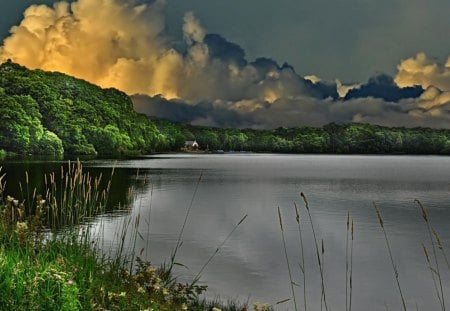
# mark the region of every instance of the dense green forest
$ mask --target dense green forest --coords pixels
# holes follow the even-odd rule
[[[450,154],[450,130],[423,128],[390,128],[366,124],[329,124],[321,128],[304,127],[298,128],[280,128],[272,130],[239,129],[200,127],[149,118],[134,111],[131,100],[126,94],[115,89],[102,89],[90,83],[59,73],[52,73],[39,70],[30,70],[11,62],[0,64],[0,159],[8,152],[17,154],[72,155],[86,155],[113,156],[171,151],[179,151],[184,145],[186,140],[197,140],[201,148],[210,150],[297,153],[355,153],[378,154],[398,153],[417,154]]]
[[[20,154],[35,154],[58,155],[66,154],[87,155],[113,155],[135,153],[147,153],[159,149],[158,145],[163,139],[154,124],[150,122],[147,117],[134,111],[130,98],[124,93],[114,89],[103,89],[84,81],[59,73],[51,73],[40,70],[30,70],[11,62],[7,62],[0,65],[0,149]]]

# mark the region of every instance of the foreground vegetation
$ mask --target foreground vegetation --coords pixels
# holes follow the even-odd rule
[[[450,154],[450,130],[422,128],[389,128],[366,124],[330,124],[320,128],[305,127],[297,128],[280,128],[272,130],[230,129],[192,126],[154,119],[135,112],[131,100],[126,94],[115,89],[104,89],[84,81],[59,73],[53,73],[40,70],[30,70],[9,61],[0,65],[0,159],[6,157],[6,152],[18,154],[38,154],[59,156],[66,155],[83,155],[116,156],[181,150],[187,140],[197,140],[201,149],[235,151],[297,153],[351,153],[384,154],[396,153],[413,154]]]
[[[200,300],[200,295],[206,290],[206,286],[190,283],[179,283],[171,272],[172,265],[155,267],[133,255],[120,253],[111,258],[102,254],[97,246],[101,237],[91,232],[88,226],[80,226],[84,220],[97,214],[103,212],[108,196],[108,186],[102,189],[100,179],[93,179],[84,173],[80,162],[61,172],[64,183],[59,184],[54,174],[47,175],[48,189],[45,197],[39,196],[28,190],[28,184],[23,185],[26,195],[33,193],[28,200],[18,200],[4,193],[5,175],[0,175],[0,310],[156,310],[245,310],[245,306],[234,303],[225,304]],[[254,310],[269,310],[264,306],[256,306]]]
[[[183,225],[176,246],[168,263],[158,268],[138,258],[146,249],[136,250],[136,239],[142,238],[137,229],[140,216],[125,218],[123,228],[117,228],[117,251],[108,256],[101,252],[99,246],[103,237],[101,233],[92,231],[84,222],[98,214],[105,213],[111,184],[84,172],[82,164],[78,162],[62,168],[60,172],[47,175],[45,196],[40,196],[30,189],[27,174],[24,183],[17,186],[21,189],[22,198],[16,199],[5,194],[5,175],[0,174],[0,310],[143,310],[248,311],[248,304],[212,302],[200,299],[207,287],[198,283],[199,277],[204,269],[247,216],[243,217],[204,265],[192,282],[179,283],[172,273],[176,260],[176,254],[182,243]],[[307,288],[311,287],[306,276],[316,272],[320,279],[320,285],[315,291],[320,294],[320,304],[324,310],[337,309],[327,301],[328,286],[325,271],[325,243],[317,234],[307,197],[301,192],[304,208],[302,216],[301,209],[296,203],[291,207],[289,219],[296,221],[301,256],[296,264],[289,258],[284,230],[292,230],[278,206],[278,216],[285,259],[289,277],[286,281],[291,287],[291,296],[271,306],[264,304],[252,304],[253,311],[267,311],[279,304],[281,309],[285,308],[284,303],[290,302],[295,310],[312,310],[318,303],[307,296]],[[444,279],[445,274],[450,271],[450,266],[445,246],[433,225],[426,209],[419,200],[415,200],[429,236],[428,243],[422,244],[424,260],[434,285],[437,302],[442,310],[446,309]],[[345,310],[351,311],[353,298],[353,269],[355,226],[352,216],[348,212],[346,224],[345,271]],[[386,254],[392,266],[392,279],[397,287],[402,310],[406,311],[411,303],[404,291],[405,287],[398,269],[389,234],[389,228],[385,225],[381,209],[374,203],[374,215],[377,219],[385,240]],[[314,244],[312,250],[304,248],[304,235],[308,229],[312,233]],[[316,270],[305,264],[305,252],[315,252]],[[185,216],[184,225],[188,217],[202,176],[200,176]],[[123,249],[126,238],[131,241],[131,248]],[[301,216],[306,218],[307,227],[303,226]],[[294,287],[304,290],[300,293]]]

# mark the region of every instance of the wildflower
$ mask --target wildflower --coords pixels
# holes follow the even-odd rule
[[[45,204],[46,200],[40,200],[39,203],[40,206],[43,206]]]
[[[188,310],[188,308],[186,304],[184,303],[182,303],[181,308],[181,310]]]
[[[26,222],[17,222],[16,225],[16,232],[18,233],[22,233],[27,231],[28,230],[28,226]]]
[[[19,202],[20,201],[16,200],[11,201],[13,202],[13,205],[17,207],[19,203]]]
[[[162,290],[162,294],[165,296],[169,295],[169,290],[167,288],[163,288]]]
[[[154,274],[155,271],[156,273],[156,269],[153,267],[149,267],[144,271],[149,274]]]
[[[254,303],[253,305],[254,311],[268,311],[269,309],[269,305],[266,303]]]
[[[73,269],[74,274],[75,273],[79,271],[78,267],[75,266]]]
[[[121,297],[125,297],[126,296],[126,292],[122,292],[117,296]]]
[[[12,198],[12,197],[8,195],[6,199],[7,203],[9,203],[13,202],[14,198]]]
[[[139,287],[137,291],[137,292],[143,294],[141,293],[145,293],[145,289],[143,287]]]
[[[67,282],[68,285],[71,285],[75,282],[71,279],[69,279]]]

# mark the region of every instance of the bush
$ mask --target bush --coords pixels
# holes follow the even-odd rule
[[[46,130],[43,135],[38,145],[38,150],[36,150],[36,153],[46,155],[51,155],[56,156],[58,157],[63,156],[64,152],[63,144],[60,138],[54,133]]]

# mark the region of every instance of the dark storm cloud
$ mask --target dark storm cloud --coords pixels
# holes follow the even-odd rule
[[[207,125],[221,127],[243,127],[250,126],[251,116],[244,118],[238,113],[232,110],[227,109],[226,105],[214,105],[213,103],[205,102],[194,105],[190,105],[176,100],[168,100],[160,96],[150,97],[146,95],[134,95],[132,98],[134,108],[137,112],[146,114],[146,115],[177,122],[201,125]]]
[[[228,41],[220,35],[216,34],[207,34],[204,39],[204,43],[208,46],[209,53],[212,58],[217,58],[223,61],[228,62],[232,62],[239,66],[244,66],[248,63],[245,58],[245,51],[237,44]]]
[[[300,97],[293,99],[281,99],[271,103],[246,100],[235,102],[218,101],[211,103],[190,104],[179,101],[169,101],[156,97],[140,96],[132,96],[135,109],[139,112],[173,121],[190,123],[196,125],[204,125],[224,127],[255,128],[275,128],[281,126],[293,127],[304,126],[322,126],[329,123],[366,122],[386,126],[425,127],[450,128],[450,93],[428,90],[418,99],[401,99],[398,103],[385,101],[377,98],[358,98],[346,100],[320,99],[308,97]]]
[[[420,96],[424,91],[421,86],[399,88],[395,83],[392,77],[383,74],[375,77],[370,78],[368,82],[362,85],[358,88],[351,89],[346,95],[345,98],[346,100],[354,98],[365,98],[369,97],[378,98],[384,99],[386,101],[397,102],[402,99],[409,98],[416,98]]]

